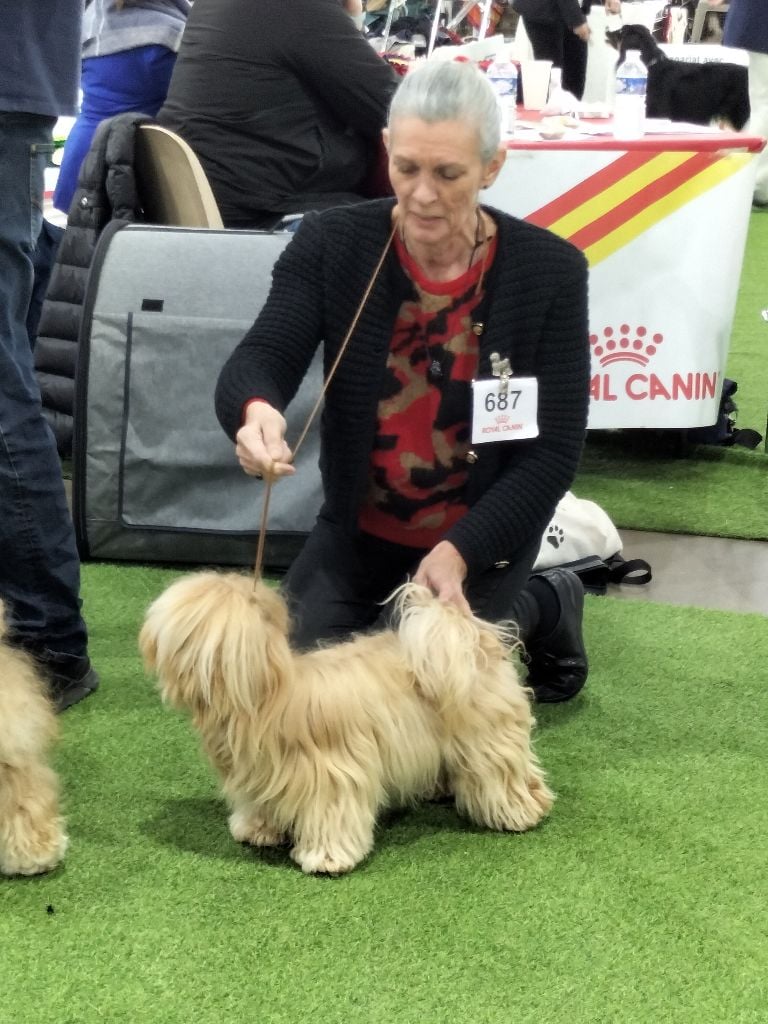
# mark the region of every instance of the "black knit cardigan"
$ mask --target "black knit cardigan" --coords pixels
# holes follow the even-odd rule
[[[536,439],[478,444],[468,459],[467,514],[445,534],[461,553],[471,575],[502,561],[512,561],[541,535],[557,504],[575,475],[585,435],[590,367],[587,321],[587,263],[582,253],[556,235],[495,210],[488,211],[498,225],[498,248],[477,318],[486,323],[480,342],[478,377],[491,376],[490,353],[509,358],[514,375],[538,377],[540,434]],[[274,267],[271,292],[255,323],[224,366],[216,388],[216,408],[220,422],[231,439],[240,427],[244,402],[260,396],[282,412],[291,400],[322,338],[327,374],[391,230],[392,200],[379,201],[308,215]],[[394,253],[390,251],[327,393],[322,422],[321,468],[325,502],[320,514],[353,533],[367,486],[369,458],[377,424],[377,411],[394,323],[402,301],[415,294]]]

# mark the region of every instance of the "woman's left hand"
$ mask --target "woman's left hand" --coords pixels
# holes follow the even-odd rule
[[[466,563],[454,545],[447,541],[441,541],[423,558],[414,577],[414,582],[427,587],[442,601],[454,605],[464,614],[471,616],[472,612],[463,592],[463,583],[467,573]]]

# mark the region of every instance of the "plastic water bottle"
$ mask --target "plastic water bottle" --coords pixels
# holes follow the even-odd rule
[[[502,54],[498,54],[487,68],[486,75],[497,97],[501,116],[501,135],[514,133],[517,98],[517,88],[518,74],[517,65],[506,56]]]
[[[633,139],[641,137],[645,132],[645,112],[647,81],[647,71],[640,57],[640,50],[628,50],[625,59],[617,69],[616,78],[616,90],[613,123],[614,137],[618,139]]]

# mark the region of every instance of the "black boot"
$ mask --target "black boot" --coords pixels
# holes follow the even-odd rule
[[[48,651],[38,659],[47,679],[51,699],[56,709],[60,713],[87,697],[98,688],[99,678],[87,656],[55,655]]]
[[[537,702],[560,702],[570,700],[584,687],[588,673],[588,661],[582,633],[584,594],[582,583],[577,575],[565,569],[553,568],[536,574],[530,578],[528,597],[534,596],[538,580],[552,589],[559,605],[559,614],[553,623],[540,622],[540,627],[525,639],[529,673],[527,684],[533,691]]]

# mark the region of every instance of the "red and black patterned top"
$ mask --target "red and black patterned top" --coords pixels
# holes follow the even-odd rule
[[[359,514],[360,530],[396,543],[419,548],[432,548],[465,513],[466,456],[470,446],[471,380],[477,375],[478,337],[474,332],[472,314],[483,298],[481,278],[493,262],[497,239],[492,239],[485,260],[476,262],[468,271],[455,280],[438,282],[426,278],[399,238],[394,239],[398,258],[414,285],[418,298],[403,301],[396,319],[386,367],[385,383],[379,403],[376,441],[370,457],[368,494]]]

